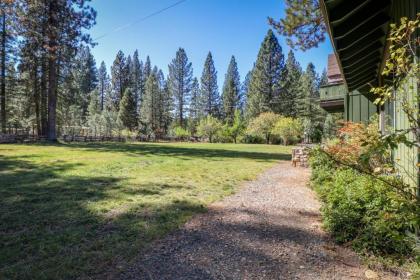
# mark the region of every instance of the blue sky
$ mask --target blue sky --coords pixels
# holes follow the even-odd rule
[[[167,73],[168,65],[175,55],[177,48],[183,47],[193,65],[195,76],[200,77],[205,58],[209,50],[212,52],[218,74],[219,89],[222,87],[223,80],[231,55],[235,55],[242,80],[251,68],[256,59],[260,45],[269,27],[267,20],[268,16],[279,18],[283,15],[284,5],[282,0],[188,0],[176,6],[146,20],[132,24],[141,18],[177,2],[179,0],[94,0],[91,4],[98,12],[97,23],[89,32],[94,39],[107,34],[96,41],[98,45],[92,50],[98,65],[103,60],[109,69],[118,50],[122,50],[126,55],[131,54],[138,48],[141,59],[145,59],[146,55],[150,56],[152,64],[157,66]],[[318,48],[305,52],[296,51],[296,57],[304,69],[310,60],[315,64],[317,71],[321,72],[326,65],[328,53],[332,52],[329,40]],[[285,42],[284,38],[277,36],[286,56],[289,49]],[[115,31],[122,26],[126,27]]]

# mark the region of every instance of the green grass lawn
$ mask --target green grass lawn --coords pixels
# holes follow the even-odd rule
[[[178,227],[194,214],[205,211],[206,205],[232,193],[241,181],[250,180],[276,162],[289,159],[290,148],[281,146],[257,145],[169,143],[165,144],[129,144],[103,143],[105,144],[0,145],[0,279],[18,278],[45,279],[72,278],[98,275],[120,263],[127,261],[153,240]]]

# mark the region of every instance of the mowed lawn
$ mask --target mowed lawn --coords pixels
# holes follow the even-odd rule
[[[73,278],[101,275],[126,263],[153,240],[178,227],[194,214],[205,211],[208,204],[234,192],[242,181],[254,179],[257,175],[280,160],[289,160],[290,147],[267,145],[168,143],[164,144],[128,144],[122,143],[74,144],[0,145],[0,279],[44,279]]]

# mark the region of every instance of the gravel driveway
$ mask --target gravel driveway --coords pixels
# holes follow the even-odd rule
[[[335,245],[321,228],[319,209],[320,205],[314,194],[306,185],[309,178],[309,169],[291,167],[290,162],[282,162],[259,176],[257,180],[248,183],[236,194],[211,205],[207,213],[196,216],[181,228],[154,244],[149,251],[142,253],[135,263],[120,275],[120,279],[273,279],[366,279],[365,274],[366,268],[361,265],[357,256],[349,249]],[[382,275],[380,279],[394,279],[389,275]]]

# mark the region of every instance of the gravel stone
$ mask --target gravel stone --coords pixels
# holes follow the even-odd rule
[[[146,252],[140,252],[132,265],[125,268],[121,274],[113,276],[118,279],[172,280],[193,279],[326,279],[366,279],[365,272],[368,268],[363,266],[355,253],[348,248],[334,244],[328,234],[323,231],[321,226],[320,205],[314,193],[307,185],[310,174],[310,169],[291,166],[289,162],[282,162],[260,175],[256,180],[245,183],[237,193],[209,206],[209,212],[195,216],[181,228],[173,232],[161,240],[154,242]],[[389,273],[378,273],[382,279],[402,279]]]

